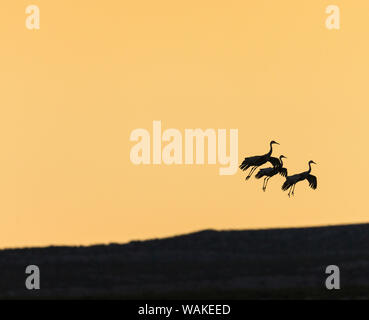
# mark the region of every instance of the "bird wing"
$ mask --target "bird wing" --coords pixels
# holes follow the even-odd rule
[[[292,181],[291,177],[287,177],[285,182],[284,182],[282,186],[282,190],[285,191],[289,189],[287,188],[290,188],[294,183],[294,181]]]
[[[287,169],[285,168],[280,168],[279,170],[279,174],[284,177],[287,177],[288,173],[287,175]]]
[[[316,189],[317,187],[317,180],[316,176],[309,174],[306,179],[308,180],[309,184],[309,185],[312,189]]]
[[[272,157],[271,156],[268,160],[268,162],[269,162],[274,166],[272,167],[277,167],[281,166],[281,164],[278,158]]]
[[[254,156],[252,157],[246,157],[243,161],[239,168],[244,171],[248,169],[249,167],[257,165],[257,163],[260,158],[260,156]]]
[[[296,174],[291,176],[287,176],[286,179],[286,180],[282,186],[282,190],[287,190],[287,189],[295,184],[301,180],[302,174],[300,173],[301,174]]]
[[[266,168],[260,169],[256,175],[255,176],[256,179],[259,179],[265,176],[271,176],[272,172],[273,174],[274,168],[269,167],[271,168]]]

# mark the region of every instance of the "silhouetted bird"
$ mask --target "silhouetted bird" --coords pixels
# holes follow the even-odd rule
[[[264,164],[269,161],[273,166],[278,166],[279,162],[278,159],[271,157],[272,151],[272,145],[275,144],[279,144],[280,143],[273,141],[270,142],[270,151],[264,155],[258,156],[249,157],[245,158],[241,165],[238,167],[242,170],[245,171],[250,167],[251,167],[250,173],[246,176],[246,180],[248,180],[256,169],[260,166]],[[272,159],[276,159],[277,161],[276,162]]]
[[[314,161],[310,160],[308,164],[309,166],[309,170],[301,173],[286,177],[286,180],[282,186],[282,190],[285,191],[290,188],[288,195],[290,197],[292,190],[292,195],[294,195],[294,191],[296,183],[300,182],[298,181],[308,180],[309,184],[309,185],[312,189],[316,189],[317,187],[317,178],[313,175],[310,174],[311,170],[311,165],[312,163],[316,164]]]
[[[278,160],[278,158],[271,157],[269,161],[272,163],[274,162],[279,164],[275,165],[277,166],[260,169],[258,173],[256,174],[255,178],[259,179],[263,177],[265,177],[263,183],[263,188],[262,186],[263,191],[266,191],[266,189],[269,179],[277,174],[279,174],[285,177],[287,177],[287,169],[283,167],[283,163],[282,159],[287,157],[283,155],[281,155]]]

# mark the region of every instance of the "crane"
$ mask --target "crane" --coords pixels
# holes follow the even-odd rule
[[[290,189],[288,194],[289,198],[292,190],[292,195],[294,195],[294,190],[297,183],[306,179],[309,183],[310,187],[315,190],[317,187],[317,180],[316,176],[310,174],[311,170],[311,164],[317,164],[312,160],[308,161],[309,169],[306,171],[301,173],[286,177],[286,180],[282,186],[282,190],[285,191],[289,189]]]
[[[242,163],[239,167],[241,170],[245,171],[249,168],[251,167],[250,173],[246,176],[246,180],[248,180],[252,175],[255,170],[260,166],[264,164],[269,161],[273,166],[278,166],[279,162],[280,161],[276,158],[271,157],[271,156],[273,149],[273,144],[278,144],[279,146],[279,143],[273,140],[270,143],[270,148],[269,152],[263,155],[259,156],[246,157]],[[274,159],[278,160],[275,163]]]
[[[260,169],[258,173],[256,174],[255,178],[259,179],[263,177],[264,177],[263,186],[262,188],[265,193],[266,189],[269,179],[277,174],[279,174],[284,177],[287,177],[287,169],[283,167],[283,158],[288,158],[283,155],[281,155],[278,160],[278,158],[271,157],[271,162],[278,163],[278,165],[276,166]]]

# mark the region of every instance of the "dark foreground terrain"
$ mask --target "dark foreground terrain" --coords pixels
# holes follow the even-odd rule
[[[247,231],[218,231],[208,230],[170,238],[146,241],[136,241],[121,245],[115,244],[86,247],[55,247],[6,250],[0,251],[0,298],[84,298],[167,299],[196,298],[218,299],[255,299],[326,298],[330,299],[343,298],[369,299],[369,224],[343,226],[294,229],[282,229]],[[332,264],[340,267],[341,279],[341,290],[328,291],[325,287],[325,267]],[[25,289],[25,267],[32,264],[39,266],[41,273],[41,289],[29,291]]]

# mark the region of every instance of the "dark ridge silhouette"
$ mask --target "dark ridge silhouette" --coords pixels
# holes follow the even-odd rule
[[[86,247],[58,247],[10,249],[0,251],[0,299],[20,298],[93,298],[154,299],[158,298],[175,299],[189,298],[194,299],[260,299],[275,298],[279,299],[298,298],[369,298],[369,224],[289,229],[248,230],[221,231],[207,230],[169,238],[144,241],[135,241],[125,244],[98,245]],[[25,267],[31,264],[39,265],[41,276],[41,289],[31,291],[25,290]],[[333,264],[339,266],[341,275],[341,290],[329,290],[325,289],[326,267]]]
[[[269,152],[263,155],[259,156],[246,157],[243,161],[239,167],[241,170],[245,171],[249,168],[251,167],[250,173],[246,176],[246,180],[248,180],[252,175],[255,170],[260,166],[268,162],[270,162],[273,166],[277,166],[280,164],[278,159],[271,156],[273,149],[273,144],[279,144],[279,143],[272,140],[270,143],[270,148]]]

